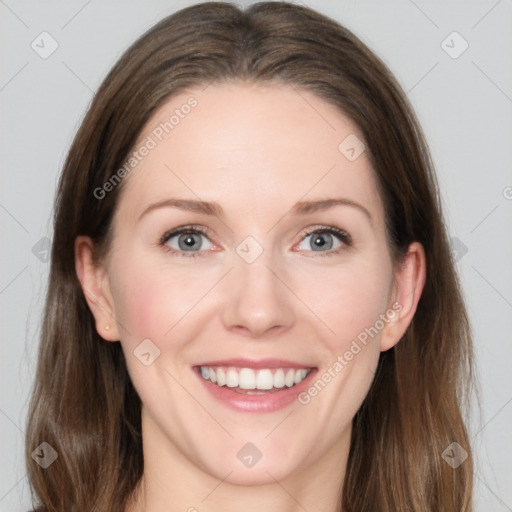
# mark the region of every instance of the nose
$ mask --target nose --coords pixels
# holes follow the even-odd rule
[[[249,337],[260,338],[271,332],[273,336],[290,328],[296,320],[293,305],[293,295],[285,284],[284,272],[275,265],[266,251],[255,261],[247,264],[243,259],[236,261],[233,269],[224,284],[225,288],[224,305],[222,312],[222,320],[226,329]]]

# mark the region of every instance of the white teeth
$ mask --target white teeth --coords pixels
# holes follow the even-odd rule
[[[283,388],[285,385],[285,375],[283,370],[282,369],[278,369],[275,373],[273,377],[274,379],[274,387],[279,388]]]
[[[288,387],[292,387],[294,383],[294,377],[295,373],[293,369],[289,370],[288,370],[285,377],[285,385]]]
[[[274,380],[271,371],[267,369],[263,369],[258,372],[256,387],[261,390],[268,390],[274,388]]]
[[[296,372],[294,378],[294,384],[298,384],[299,383],[304,379],[307,374],[307,370],[305,370],[303,369]]]
[[[256,389],[256,378],[254,370],[247,368],[242,368],[238,376],[238,386],[243,389]]]
[[[229,387],[237,387],[239,383],[238,374],[236,370],[232,368],[231,368],[227,370],[226,379],[226,385]]]
[[[200,371],[202,376],[205,380],[209,380],[221,387],[225,385],[231,388],[238,387],[242,389],[253,390],[251,389],[268,390],[275,388],[291,387],[303,381],[311,370],[307,369],[280,368],[276,369],[265,369],[255,370],[251,368],[215,367],[200,366]]]
[[[222,368],[218,368],[216,372],[217,380],[217,385],[220,386],[224,386],[226,383],[226,375],[223,369]]]

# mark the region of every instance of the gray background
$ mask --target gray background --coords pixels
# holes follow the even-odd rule
[[[345,24],[385,60],[400,81],[416,109],[431,148],[442,191],[446,219],[451,237],[474,331],[482,402],[481,412],[474,410],[470,433],[476,454],[476,510],[488,512],[512,511],[512,443],[510,437],[512,413],[511,357],[512,299],[512,170],[512,1],[441,1],[405,0],[393,2],[361,1],[325,2],[310,0],[303,2]],[[22,453],[27,401],[35,366],[35,357],[48,268],[45,237],[51,239],[50,215],[57,176],[75,132],[97,87],[113,63],[134,39],[161,18],[193,2],[187,1],[28,1],[0,0],[0,34],[1,182],[0,197],[1,249],[0,299],[2,354],[0,361],[1,396],[0,405],[1,459],[0,470],[0,512],[27,511],[30,503]],[[42,58],[30,44],[50,49],[49,36],[38,36],[46,30],[59,46],[48,58]],[[465,47],[464,39],[470,45],[464,53],[456,55]],[[461,35],[447,37],[455,30]]]

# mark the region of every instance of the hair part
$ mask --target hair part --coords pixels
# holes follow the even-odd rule
[[[419,241],[426,251],[427,279],[414,319],[397,346],[381,354],[372,387],[354,419],[350,451],[340,502],[343,511],[471,512],[472,508],[472,461],[462,408],[467,407],[472,375],[472,348],[470,328],[443,221],[438,188],[427,146],[407,97],[385,65],[354,34],[331,19],[305,7],[283,2],[260,2],[243,10],[230,3],[210,2],[187,7],[157,23],[126,50],[100,86],[72,144],[59,180],[54,213],[54,230],[49,281],[35,380],[29,409],[26,442],[26,463],[31,489],[42,511],[123,511],[142,476],[143,464],[140,411],[141,401],[130,380],[120,343],[106,343],[98,334],[75,271],[74,242],[78,235],[89,235],[98,249],[96,256],[98,262],[105,256],[112,239],[112,221],[124,183],[119,183],[100,200],[94,194],[122,166],[152,114],[173,95],[201,85],[224,82],[287,85],[312,92],[350,118],[362,134],[384,205],[389,248],[396,265],[412,241]],[[45,440],[58,452],[58,459],[46,470],[32,461],[32,450]],[[469,458],[455,470],[442,460],[441,453],[454,440],[470,453]]]

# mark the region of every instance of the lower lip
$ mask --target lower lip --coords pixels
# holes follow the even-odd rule
[[[298,395],[307,389],[316,369],[312,369],[302,382],[289,388],[286,387],[279,391],[270,392],[262,394],[247,394],[236,392],[225,386],[221,387],[202,377],[196,367],[194,372],[200,380],[205,388],[215,398],[230,408],[240,412],[273,412],[287,407],[297,399]]]

